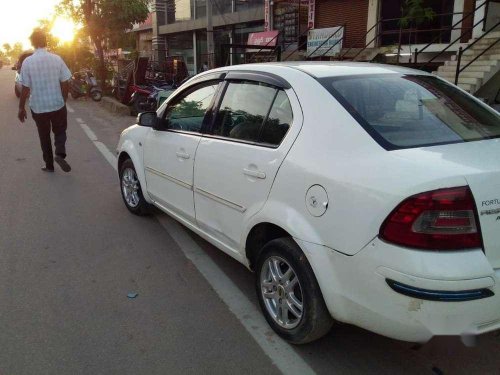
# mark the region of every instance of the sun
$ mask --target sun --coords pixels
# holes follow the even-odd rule
[[[54,22],[51,30],[51,34],[58,39],[61,43],[65,43],[72,42],[74,38],[77,27],[73,21],[67,18],[58,17]]]

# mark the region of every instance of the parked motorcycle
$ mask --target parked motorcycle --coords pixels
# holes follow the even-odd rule
[[[81,71],[73,74],[70,84],[70,93],[73,99],[76,99],[80,97],[87,96],[91,98],[97,102],[101,100],[103,95],[102,89],[98,86],[97,81],[94,75],[89,71]]]
[[[164,82],[159,82],[159,85],[153,84],[146,86],[131,86],[132,94],[129,103],[130,108],[131,106],[131,115],[136,116],[138,113],[150,111],[154,111],[158,108],[159,96],[160,93],[167,90],[171,90],[173,92],[177,85],[171,84],[167,84]]]

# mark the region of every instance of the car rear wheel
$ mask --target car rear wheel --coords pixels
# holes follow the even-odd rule
[[[260,305],[266,319],[275,332],[284,339],[295,344],[304,344],[318,339],[327,333],[331,328],[333,321],[327,309],[318,284],[312,269],[304,254],[295,242],[290,238],[279,238],[271,241],[265,245],[258,260],[256,268],[256,289]]]
[[[141,187],[133,162],[129,158],[121,164],[120,173],[121,194],[127,209],[134,214],[142,216],[149,214],[150,206],[144,198]]]

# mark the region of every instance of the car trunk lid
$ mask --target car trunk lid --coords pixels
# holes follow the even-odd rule
[[[488,172],[465,176],[473,193],[476,203],[483,241],[485,253],[493,268],[500,268],[500,171]]]

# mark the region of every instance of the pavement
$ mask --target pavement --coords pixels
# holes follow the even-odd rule
[[[42,159],[36,129],[31,118],[22,126],[16,118],[18,103],[13,91],[14,73],[4,67],[0,72],[0,158],[3,162],[0,174],[0,374],[301,374],[370,374],[374,373],[441,374],[500,374],[500,337],[499,332],[481,336],[475,347],[467,348],[456,338],[437,337],[423,346],[389,339],[350,325],[336,324],[329,335],[317,342],[301,346],[291,346],[274,335],[261,316],[254,290],[253,273],[159,211],[149,217],[137,217],[128,213],[121,199],[117,174],[113,167],[116,145],[121,131],[135,122],[133,117],[110,113],[98,104],[83,99],[69,101],[68,160],[74,169],[68,175],[56,168],[55,174],[41,172]],[[128,293],[137,293],[136,298],[128,298]]]

